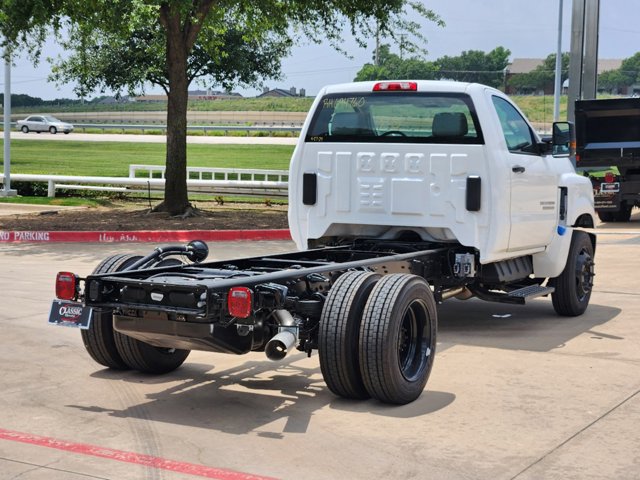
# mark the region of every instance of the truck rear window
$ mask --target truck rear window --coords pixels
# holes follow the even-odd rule
[[[334,94],[323,97],[314,115],[305,139],[308,142],[351,142],[469,144],[483,144],[483,138],[471,99],[465,94],[410,93],[406,92],[393,93],[389,92],[373,93]]]

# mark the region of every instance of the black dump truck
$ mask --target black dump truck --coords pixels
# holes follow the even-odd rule
[[[640,206],[640,98],[618,98],[610,99],[576,101],[575,115],[576,129],[576,167],[591,179],[594,191],[595,209],[601,221],[608,222],[626,222],[630,220],[632,210],[634,206]]]

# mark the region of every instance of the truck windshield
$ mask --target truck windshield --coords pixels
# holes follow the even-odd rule
[[[321,100],[313,118],[305,140],[309,142],[364,142],[470,144],[483,144],[483,138],[471,99],[465,94],[407,93],[373,92],[369,93],[337,94],[327,95]]]

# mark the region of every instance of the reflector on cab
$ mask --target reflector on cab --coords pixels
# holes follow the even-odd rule
[[[241,318],[247,318],[251,315],[252,305],[252,292],[249,288],[243,287],[234,287],[229,290],[227,304],[229,313],[232,317]]]
[[[74,274],[70,272],[59,272],[56,277],[56,298],[63,300],[75,300],[77,297],[77,281],[78,277]]]
[[[417,82],[399,82],[381,82],[374,84],[373,91],[417,91]]]

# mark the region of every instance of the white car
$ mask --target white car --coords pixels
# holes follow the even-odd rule
[[[37,133],[49,131],[52,135],[60,132],[67,134],[73,131],[73,125],[62,121],[50,115],[32,115],[23,120],[19,120],[17,123],[17,127],[24,133],[28,133],[32,131]]]

